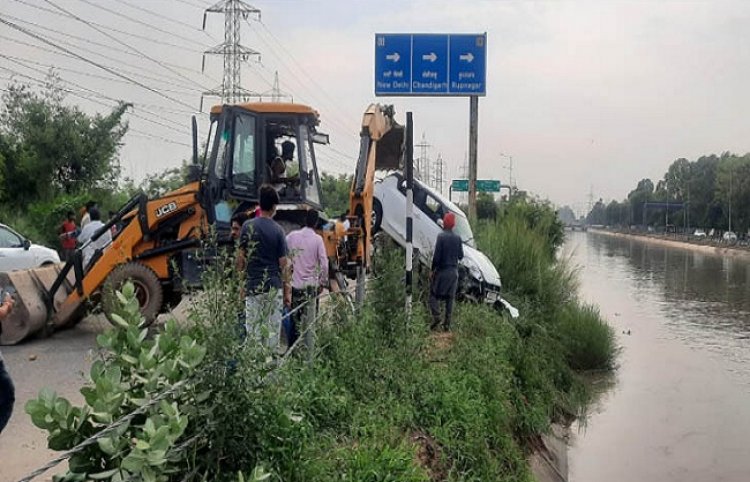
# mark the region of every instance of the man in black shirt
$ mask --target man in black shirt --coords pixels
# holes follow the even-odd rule
[[[291,291],[287,269],[287,245],[283,230],[273,219],[279,199],[276,191],[271,185],[265,185],[260,188],[260,216],[244,222],[240,235],[240,250],[237,260],[238,268],[246,271],[245,297],[246,309],[246,325],[249,334],[262,342],[273,351],[277,350],[283,306],[291,306]]]
[[[440,323],[440,311],[439,300],[445,301],[445,316],[443,326],[446,331],[450,330],[452,311],[458,284],[458,261],[463,258],[463,244],[461,238],[452,232],[455,222],[455,215],[449,211],[443,218],[443,231],[438,236],[433,256],[430,276],[431,280],[429,306],[433,319],[431,329],[436,329]]]

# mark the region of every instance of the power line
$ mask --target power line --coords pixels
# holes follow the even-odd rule
[[[153,44],[166,45],[175,48],[195,53],[196,49],[187,47],[183,45],[175,44],[166,41],[162,39],[156,39],[152,37],[145,36],[122,30],[116,28],[91,21],[90,23],[99,27],[105,28],[111,31],[130,37],[148,41]],[[54,15],[68,18],[72,18],[71,16],[52,9],[29,3],[25,0],[12,0],[14,1],[39,10],[54,14]]]
[[[196,85],[202,89],[206,89],[204,86],[192,79],[166,65],[159,60],[152,57],[146,54],[97,27],[90,22],[57,5],[51,0],[43,0],[47,3],[100,33],[101,34],[139,54],[143,57],[159,65],[163,68],[188,81]],[[78,0],[87,4],[89,0]]]
[[[97,99],[104,99],[114,103],[116,105],[127,101],[110,97],[60,77],[60,80],[89,93],[88,97],[73,90],[60,87],[64,91],[73,95],[109,108],[114,107]],[[158,114],[142,109],[143,113],[159,119],[159,120],[150,119],[141,114],[134,112],[128,113],[130,115],[177,132],[184,135],[184,127],[182,123],[163,117]],[[6,70],[30,79],[42,85],[46,84],[46,82],[36,78],[5,67],[0,67]],[[38,69],[26,66],[16,60],[8,59],[13,62],[38,73],[46,75],[46,73]],[[168,122],[181,127],[180,129],[177,128],[160,121]],[[10,58],[10,57],[0,53],[0,57]]]
[[[145,89],[166,99],[189,108],[193,108],[188,104],[140,82],[116,71],[102,64],[82,56],[50,41],[43,37],[27,30],[27,29],[5,19],[4,17],[0,15],[0,22],[8,26],[58,49],[76,57],[81,60],[97,67],[123,79],[127,80],[133,84]]]
[[[176,38],[192,43],[201,47],[205,45],[191,38],[183,36],[155,26],[148,23],[103,6],[89,0],[78,0],[78,1],[98,9],[105,11],[114,15],[128,20],[164,34],[170,35]],[[46,0],[44,0],[54,6],[57,6]]]
[[[98,46],[131,56],[142,57],[141,53],[135,53],[127,49],[120,48],[90,39],[51,28],[43,25],[6,14],[6,18],[25,24],[74,39],[93,45]],[[166,65],[194,73],[198,73],[195,70],[179,65],[166,62],[162,62]],[[92,50],[86,49],[67,43],[67,45],[82,49],[94,54],[102,56],[111,60],[111,58]],[[26,45],[38,48],[49,52],[53,51],[30,44],[24,44]],[[211,77],[201,73],[210,80],[216,82]],[[161,41],[162,44],[169,45],[173,45],[166,42]],[[52,12],[59,16],[60,12]],[[174,45],[177,48],[182,46]],[[117,59],[118,63],[122,61]],[[142,70],[141,66],[137,67]]]
[[[143,7],[139,5],[135,5],[125,0],[116,0],[117,2],[125,5],[129,7],[168,21],[176,24],[181,25],[195,31],[201,32],[206,35],[210,38],[214,38],[209,33],[186,22],[172,18],[168,16]]]
[[[137,72],[122,68],[111,68],[115,71],[137,76],[147,79],[175,86],[190,91],[194,91],[194,88],[188,87],[183,84],[178,84],[172,81],[177,80],[172,77],[153,77],[145,75],[141,72],[148,72],[158,76],[162,74],[114,58],[83,47],[80,47],[65,41],[52,38],[60,44],[81,50],[114,62],[137,69]],[[26,42],[6,36],[0,35],[1,38],[23,45],[36,49],[58,55],[78,60],[75,56],[52,49]],[[180,92],[168,89],[162,88],[163,91],[174,93],[184,94],[185,92]],[[112,81],[120,81],[122,80],[110,79]]]
[[[259,20],[263,30],[267,32],[271,38],[275,40],[280,47],[289,57],[303,75],[316,87],[317,91],[322,93],[337,109],[338,105],[336,100],[327,94],[326,90],[304,69],[294,56],[265,24]],[[340,109],[339,114],[346,118],[346,114]]]

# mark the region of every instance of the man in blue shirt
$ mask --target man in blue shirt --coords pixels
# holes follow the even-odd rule
[[[287,246],[284,232],[280,225],[273,220],[279,200],[276,190],[269,184],[260,187],[260,216],[247,221],[243,224],[240,236],[240,251],[238,257],[238,269],[246,271],[245,295],[246,315],[246,325],[249,335],[255,337],[272,351],[277,350],[283,306],[291,306],[291,293],[287,265]]]

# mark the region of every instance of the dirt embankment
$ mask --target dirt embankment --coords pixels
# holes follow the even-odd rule
[[[706,241],[698,241],[696,242],[678,239],[673,239],[662,236],[620,232],[609,231],[600,229],[589,229],[589,232],[601,235],[631,239],[635,239],[652,244],[691,250],[704,253],[723,256],[742,257],[750,258],[750,249],[743,247],[720,245],[706,244]]]

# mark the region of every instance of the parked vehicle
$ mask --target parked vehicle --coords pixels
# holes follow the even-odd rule
[[[707,236],[706,232],[702,229],[696,229],[693,234],[694,237],[703,238],[707,237]]]
[[[723,241],[729,243],[733,243],[737,242],[738,239],[737,234],[731,231],[727,231],[726,233],[725,231],[722,237]]]
[[[499,273],[487,256],[476,248],[472,230],[465,213],[453,203],[431,188],[415,179],[413,191],[414,206],[413,225],[413,247],[418,250],[420,262],[429,266],[437,237],[441,230],[442,217],[449,211],[454,213],[456,221],[454,232],[464,241],[464,256],[459,271],[459,297],[470,299],[508,308],[512,315],[517,316],[517,311],[499,296],[502,286]],[[405,246],[406,223],[405,219],[406,197],[405,179],[401,173],[393,173],[375,183],[373,205],[373,231],[383,230],[401,246]]]
[[[40,245],[34,244],[29,240],[8,226],[0,223],[0,272],[5,272],[24,269],[34,268],[61,262],[58,253],[54,250]]]

